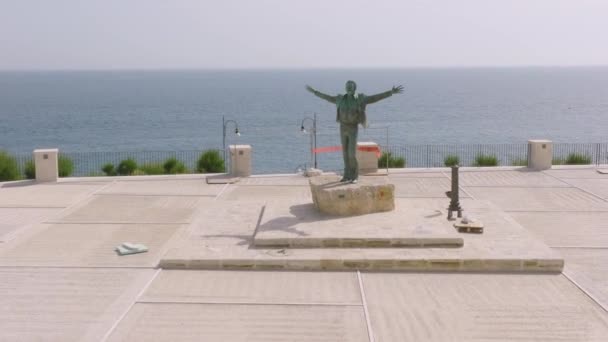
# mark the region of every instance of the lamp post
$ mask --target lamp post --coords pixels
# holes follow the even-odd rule
[[[226,168],[226,141],[227,129],[227,125],[232,122],[235,126],[235,135],[240,136],[239,128],[238,127],[238,123],[234,120],[225,120],[225,116],[222,116],[223,126],[223,151],[224,165]]]
[[[304,118],[301,123],[301,132],[306,134],[310,132],[305,128],[304,124],[306,120],[308,120],[312,121],[312,127],[310,130],[311,142],[310,140],[311,150],[311,166],[314,166],[314,168],[317,168],[317,159],[316,155],[315,150],[317,146],[317,121],[316,114],[315,112],[313,118],[307,117]]]

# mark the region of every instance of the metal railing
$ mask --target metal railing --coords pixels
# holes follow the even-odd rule
[[[486,156],[496,160],[496,166],[527,166],[528,154],[528,144],[464,144],[442,145],[412,145],[402,146],[386,145],[379,141],[382,152],[390,152],[392,157],[405,159],[405,167],[428,168],[446,166],[445,161],[448,156],[457,156],[460,166],[477,166],[479,156]],[[102,170],[103,166],[110,163],[117,167],[122,160],[133,159],[140,166],[153,164],[160,165],[170,158],[174,158],[183,163],[189,173],[196,173],[197,162],[201,154],[210,150],[191,150],[189,151],[149,151],[127,152],[60,152],[60,157],[70,159],[74,168],[70,176],[100,176],[105,174]],[[608,143],[553,143],[553,164],[577,164],[595,165],[608,164]],[[294,172],[294,165],[298,164],[301,169],[306,167],[310,157],[303,154],[300,163],[296,160],[282,160],[278,162],[272,160],[278,155],[275,154],[257,150],[258,165],[264,165],[264,169],[257,169],[255,163],[253,169],[254,174],[268,173]],[[342,167],[341,152],[319,155],[318,161],[320,169],[340,171]],[[8,153],[15,158],[20,175],[25,178],[26,165],[32,162],[32,153]],[[335,136],[323,143],[330,144],[339,144]],[[377,140],[384,138],[382,132],[378,132],[378,136],[367,140]]]

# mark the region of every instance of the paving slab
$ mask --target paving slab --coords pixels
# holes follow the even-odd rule
[[[499,187],[465,187],[466,191],[472,195],[475,199],[491,201],[503,210],[509,211],[608,211],[608,202],[594,196],[576,188],[521,188]]]
[[[574,178],[577,179],[579,178],[604,179],[608,178],[608,174],[603,174],[599,173],[595,167],[588,167],[582,168],[574,167],[570,167],[556,168],[554,165],[553,169],[549,170],[542,171],[542,172],[560,179],[565,179],[565,180]]]
[[[341,247],[345,248],[360,247],[376,248],[385,247],[462,247],[463,239],[454,229],[451,222],[447,222],[440,211],[435,210],[413,209],[396,199],[396,207],[393,211],[346,217],[334,216],[322,213],[309,203],[292,205],[281,203],[269,204],[265,206],[261,222],[256,231],[253,242],[256,247],[320,248],[327,247]]]
[[[484,234],[461,234],[464,241],[463,248],[252,248],[246,235],[254,233],[243,232],[244,239],[231,236],[206,237],[194,236],[173,243],[158,265],[167,269],[185,269],[294,270],[347,270],[362,269],[385,270],[430,271],[476,271],[485,272],[492,271],[561,272],[563,265],[563,260],[559,254],[534,237],[509,216],[493,207],[487,202],[482,204],[472,200],[467,202],[471,209],[475,206],[474,217],[485,224]],[[214,214],[197,218],[206,221],[207,226],[223,225],[225,230],[233,223],[236,230],[242,229],[237,215],[232,216],[228,222],[224,219],[227,210],[218,207]],[[416,207],[437,212],[437,217],[446,217],[444,202],[433,199],[404,199],[402,200]],[[247,222],[249,227],[255,216],[254,211],[242,219]]]
[[[603,307],[608,312],[608,249],[559,248],[559,251],[567,261],[564,274],[578,285],[581,289],[587,293]]]
[[[321,304],[362,305],[357,274],[353,272],[298,272],[254,271],[215,271],[193,270],[163,270],[150,286],[139,301],[142,302],[210,303],[255,304]]]
[[[301,175],[273,176],[256,176],[243,178],[239,181],[238,185],[248,185],[271,186],[308,186],[308,178]]]
[[[0,208],[0,241],[5,242],[15,237],[21,231],[34,224],[39,223],[46,219],[55,215],[61,211],[61,208]]]
[[[509,214],[525,228],[529,230],[551,247],[604,247],[608,248],[608,212],[513,212]]]
[[[389,175],[388,173],[389,178],[448,178],[442,171],[438,169],[422,172],[395,172],[389,169]]]
[[[108,341],[220,341],[224,342],[311,341],[329,341],[368,342],[368,337],[362,307],[344,306],[261,305],[176,304],[138,303],[132,309],[110,337]]]
[[[608,324],[605,313],[562,275],[472,274],[402,274],[362,273],[362,279],[372,330],[376,341],[556,341],[604,341],[608,333]]]
[[[211,202],[213,198],[185,196],[140,196],[118,195],[95,195],[90,200],[72,208],[61,217],[54,219],[52,223],[174,223],[178,224],[189,223],[191,217],[197,208]]]
[[[39,207],[60,208],[67,207],[84,199],[94,192],[107,186],[108,182],[74,183],[46,183],[25,182],[21,183],[0,183],[0,207]]]
[[[17,268],[0,268],[0,304],[0,341],[101,341],[104,335],[136,299],[137,295],[154,274],[154,270],[114,269]]]
[[[459,173],[459,182],[461,186],[482,186],[505,187],[524,187],[528,188],[539,187],[570,187],[567,183],[541,172],[525,170],[514,170],[510,171],[465,171]],[[451,178],[451,174],[447,175]]]
[[[408,198],[447,198],[445,193],[451,189],[451,185],[449,179],[445,178],[420,178],[398,177],[391,177],[389,182],[395,184],[395,197]],[[465,193],[461,191],[460,196],[464,198],[469,196]]]
[[[31,233],[26,236],[20,237],[11,241],[8,246],[0,250],[0,266],[34,266],[57,267],[61,266],[80,267],[152,267],[156,266],[161,256],[166,250],[165,244],[173,237],[181,226],[177,225],[170,225],[104,224],[45,224],[33,228]],[[122,256],[117,255],[114,248],[124,242],[141,243],[149,247],[149,251],[145,253]]]
[[[115,194],[138,195],[176,196],[209,196],[214,197],[220,193],[225,185],[217,185],[207,184],[205,179],[200,179],[185,179],[167,180],[169,179],[154,180],[118,181],[100,191],[100,194]]]
[[[566,181],[573,186],[593,194],[604,199],[608,199],[608,176],[604,179],[567,179]]]
[[[219,200],[226,200],[244,202],[254,202],[261,203],[272,200],[299,201],[313,200],[308,186],[288,186],[272,185],[268,186],[246,185],[240,185],[240,181],[239,183],[228,186],[219,198]]]

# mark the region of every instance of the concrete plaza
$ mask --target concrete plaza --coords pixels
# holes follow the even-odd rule
[[[395,186],[397,216],[404,229],[380,218],[375,222],[387,232],[414,229],[432,222],[441,232],[432,241],[458,242],[456,247],[389,247],[380,239],[365,247],[359,243],[371,234],[362,226],[354,230],[358,235],[330,242],[331,219],[316,225],[299,214],[311,200],[307,179],[297,175],[252,176],[233,184],[207,184],[204,175],[68,178],[55,183],[16,182],[0,183],[0,341],[440,341],[608,341],[608,174],[600,174],[595,167],[563,167],[539,172],[513,167],[461,168],[461,201],[465,214],[481,219],[486,225],[483,235],[453,233],[445,220],[450,182],[448,169],[392,169],[388,177]],[[150,252],[118,257],[113,248],[126,241],[148,245]],[[341,232],[347,234],[350,221],[335,221]],[[290,243],[282,247],[266,246],[277,238]],[[255,248],[256,237],[264,246]]]

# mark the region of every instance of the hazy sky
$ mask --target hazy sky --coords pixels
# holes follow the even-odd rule
[[[270,68],[466,66],[592,65],[608,64],[608,0],[377,0],[373,1],[311,0],[96,0],[0,0],[0,69],[125,69],[188,68]]]

